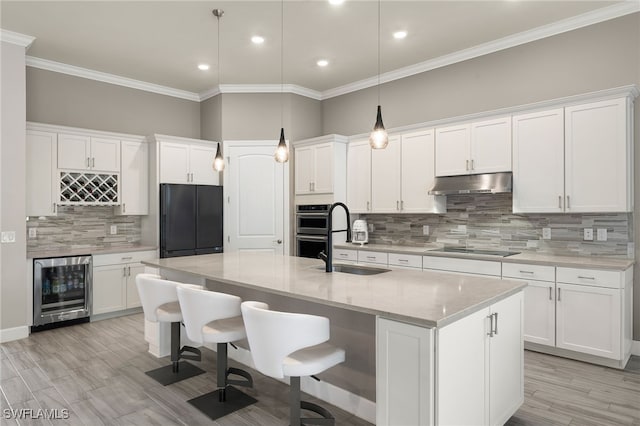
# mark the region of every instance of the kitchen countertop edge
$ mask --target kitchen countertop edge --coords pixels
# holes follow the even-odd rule
[[[72,249],[66,250],[55,250],[33,251],[27,251],[27,259],[43,258],[62,257],[85,255],[97,255],[143,251],[156,251],[158,247],[141,245],[139,246],[120,247],[100,248]]]

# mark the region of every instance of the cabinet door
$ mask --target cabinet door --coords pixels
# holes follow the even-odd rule
[[[490,173],[512,171],[512,159],[511,116],[480,122],[472,123],[471,128],[471,156],[470,169],[471,173]]]
[[[352,213],[366,213],[370,212],[371,190],[371,149],[367,140],[350,143],[348,148],[347,169],[347,199],[349,208]]]
[[[126,308],[140,307],[141,303],[136,285],[135,278],[138,274],[145,272],[145,266],[140,263],[135,263],[126,265],[127,269],[126,290]]]
[[[553,110],[513,116],[513,213],[556,213],[564,211],[564,112],[562,108]]]
[[[93,304],[92,314],[94,315],[126,309],[125,274],[125,267],[122,265],[110,265],[106,266],[93,267],[93,282],[92,286],[93,296]]]
[[[332,142],[315,146],[314,148],[313,173],[313,193],[333,193],[333,187],[334,165],[333,146]]]
[[[190,179],[189,170],[189,146],[185,144],[166,142],[160,142],[160,183],[189,183]]]
[[[149,149],[147,143],[134,141],[122,141],[121,150],[121,199],[122,203],[119,209],[119,214],[128,215],[144,215],[148,214],[148,178]]]
[[[428,195],[428,191],[432,188],[435,174],[435,148],[434,129],[402,135],[401,150],[401,208],[404,213],[444,213],[446,209],[446,197]]]
[[[524,352],[523,341],[523,292],[514,295],[495,303],[491,307],[494,325],[494,334],[488,339],[490,348],[489,361],[489,422],[484,424],[497,425],[503,425],[514,414],[524,401],[524,361],[523,356]]]
[[[120,172],[120,140],[114,139],[101,138],[91,137],[91,170],[107,172]]]
[[[400,148],[400,136],[389,137],[389,145],[384,149],[377,149],[371,150],[371,210],[375,213],[396,213],[400,211]]]
[[[557,318],[556,347],[613,359],[620,359],[621,325],[621,290],[561,283],[557,283],[557,297],[556,312]]]
[[[59,133],[58,138],[57,167],[61,169],[68,169],[85,170],[89,169],[91,163],[90,144],[90,137],[81,135],[65,134]]]
[[[56,214],[55,198],[56,166],[57,134],[55,133],[28,130],[26,134],[26,216],[51,216]]]
[[[308,146],[295,149],[295,191],[297,195],[312,194],[312,187],[314,176],[314,151],[313,147]]]
[[[215,143],[211,146],[191,145],[189,159],[191,178],[191,183],[195,184],[212,185],[219,185],[219,173],[213,169],[213,162],[215,158],[217,145]]]
[[[436,129],[435,144],[435,168],[436,176],[441,176],[462,175],[470,173],[470,148],[471,128],[469,124]]]
[[[630,191],[630,170],[632,158],[628,140],[626,99],[618,99],[565,108],[566,126],[565,154],[566,198],[566,212],[624,212],[632,210]]]
[[[529,280],[524,291],[525,296],[524,331],[524,340],[534,343],[555,347],[555,282],[533,281]]]

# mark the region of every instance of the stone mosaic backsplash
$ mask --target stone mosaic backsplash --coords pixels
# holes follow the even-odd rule
[[[114,214],[114,208],[110,206],[59,206],[57,216],[41,217],[29,217],[27,221],[27,251],[67,250],[80,249],[125,248],[139,244],[141,237],[141,216],[118,216]],[[30,228],[36,228],[36,238],[28,238]],[[109,234],[111,225],[117,225],[117,233],[113,235]]]
[[[442,215],[428,214],[399,214],[395,215],[379,214],[359,215],[375,228],[369,235],[369,242],[379,244],[395,244],[411,246],[422,246],[428,243],[463,246],[471,248],[488,248],[521,252],[528,251],[557,255],[584,256],[614,256],[624,258],[628,257],[628,243],[633,242],[633,222],[631,213],[591,214],[512,214],[512,194],[498,194],[452,195],[447,196],[447,213]],[[583,228],[594,228],[594,240],[597,228],[607,228],[607,241],[587,241],[583,241]],[[551,228],[551,240],[542,239],[542,228]],[[423,225],[429,226],[429,236],[423,235]]]

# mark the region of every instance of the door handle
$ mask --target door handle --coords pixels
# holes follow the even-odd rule
[[[561,300],[561,288],[558,288],[557,291],[557,301],[560,302]]]
[[[400,209],[403,210],[404,210],[404,206],[402,205],[404,205],[404,201],[402,199],[400,202]]]
[[[493,337],[493,323],[494,319],[493,314],[491,314],[486,318],[488,318],[490,322],[489,327],[489,331],[487,334],[489,337]]]
[[[469,168],[469,160],[466,160],[466,169],[468,172]]]
[[[131,267],[129,265],[127,268],[127,276],[131,277],[129,276],[131,276],[130,271]]]
[[[496,335],[498,334],[498,312],[497,312],[493,314],[495,316],[494,329],[493,334]]]
[[[472,158],[471,163],[471,170],[474,170],[474,161]]]
[[[572,208],[570,206],[570,196],[568,195],[567,194],[566,199],[567,200],[566,205],[567,209],[568,209]]]
[[[560,194],[558,197],[558,208],[561,209],[562,209],[562,197]]]
[[[93,169],[95,166],[95,157],[92,157],[91,165]]]
[[[549,300],[553,300],[552,297],[552,288],[550,285],[549,290]]]
[[[89,168],[90,166],[90,159],[91,158],[87,157],[86,162],[86,167]]]

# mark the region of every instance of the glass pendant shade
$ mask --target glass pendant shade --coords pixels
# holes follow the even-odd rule
[[[383,149],[387,147],[389,139],[388,134],[384,127],[382,119],[381,107],[382,106],[378,105],[377,110],[377,117],[376,122],[372,131],[369,137],[369,141],[371,148],[376,149]]]
[[[283,163],[288,161],[288,149],[285,141],[284,130],[285,129],[281,128],[280,140],[276,149],[275,156],[275,160],[280,163]]]
[[[218,143],[217,148],[217,150],[215,158],[213,162],[213,169],[218,172],[222,171],[224,168],[224,160],[221,154],[220,143]]]

